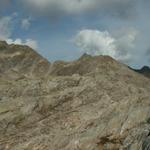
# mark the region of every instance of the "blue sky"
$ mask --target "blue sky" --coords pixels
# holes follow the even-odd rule
[[[93,55],[109,55],[122,62],[134,67],[140,67],[144,65],[150,65],[150,29],[149,31],[150,23],[150,2],[146,0],[75,0],[0,0],[0,40],[6,40],[10,45],[11,43],[28,45],[32,47],[50,61],[61,60],[74,60],[84,53],[87,53]]]

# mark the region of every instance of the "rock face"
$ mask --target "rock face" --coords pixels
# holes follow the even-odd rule
[[[1,64],[0,88],[0,149],[5,150],[150,150],[150,80],[139,74],[133,71],[126,66],[107,56],[100,56],[94,57],[86,55],[75,61],[71,62],[61,62],[61,61],[51,64],[36,53],[32,49],[23,46],[9,45],[3,43],[0,46],[0,56]],[[7,74],[15,69],[17,70],[17,74],[14,79],[14,74]],[[40,67],[45,69],[39,69],[43,72],[36,72]],[[31,60],[29,66],[26,64]],[[39,65],[42,60],[43,64]],[[22,77],[23,73],[26,75]]]

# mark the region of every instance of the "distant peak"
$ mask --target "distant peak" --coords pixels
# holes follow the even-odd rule
[[[3,50],[6,48],[7,48],[8,45],[6,41],[0,41],[0,49]]]
[[[8,45],[6,41],[0,41],[0,45]]]
[[[133,70],[141,74],[142,74],[147,77],[150,78],[150,67],[148,66],[144,66],[140,69],[134,69],[130,68]]]
[[[150,67],[148,66],[144,66],[140,69],[144,71],[150,70]]]
[[[92,58],[92,56],[86,53],[85,53],[78,59],[81,60],[91,58]]]

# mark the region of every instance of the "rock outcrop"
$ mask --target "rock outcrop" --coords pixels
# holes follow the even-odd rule
[[[0,149],[5,150],[150,150],[150,80],[142,75],[139,74],[130,69],[125,65],[120,63],[108,56],[99,56],[93,57],[88,55],[84,55],[78,60],[71,62],[65,62],[59,61],[51,64],[31,49],[25,46],[8,45],[5,43],[0,43],[0,109]],[[17,75],[9,73],[15,70]]]

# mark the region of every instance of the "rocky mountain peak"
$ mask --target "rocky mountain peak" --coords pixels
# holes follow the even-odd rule
[[[50,65],[50,63],[45,59],[41,56],[35,51],[29,47],[27,46],[17,45],[13,44],[9,45],[5,42],[0,42],[0,72],[4,74],[13,74],[12,76],[16,77],[21,75],[30,76],[36,76],[34,77],[42,76],[46,75],[49,69]]]
[[[88,59],[92,58],[92,56],[86,53],[85,53],[78,59],[81,60]]]
[[[121,65],[118,62],[109,56],[101,56],[103,55],[97,56],[93,56],[85,54],[78,59],[69,63],[64,63],[64,62],[58,65],[58,63],[57,62],[57,67],[55,67],[56,64],[52,67],[51,74],[61,76],[66,76],[76,74],[83,75],[87,74],[94,73],[97,71],[104,72],[108,71],[112,69],[116,69]]]
[[[1,51],[7,49],[8,45],[7,42],[3,41],[0,41],[0,49]]]

